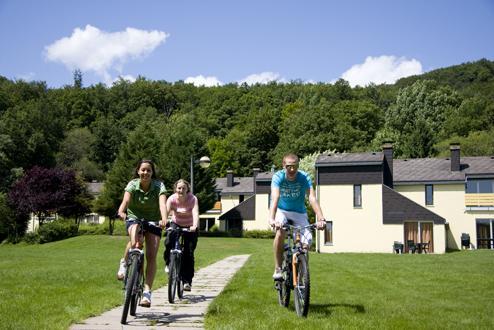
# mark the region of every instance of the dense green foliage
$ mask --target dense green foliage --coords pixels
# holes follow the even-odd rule
[[[494,120],[494,62],[484,60],[432,71],[422,75],[402,79],[393,85],[374,85],[352,88],[343,79],[331,84],[306,84],[299,82],[246,85],[230,84],[218,87],[198,87],[180,82],[151,81],[141,77],[135,82],[120,80],[109,87],[100,84],[87,87],[82,86],[81,72],[74,72],[74,85],[49,90],[44,82],[11,81],[0,76],[0,191],[8,192],[14,182],[33,166],[53,167],[58,166],[78,171],[85,180],[105,180],[105,191],[97,209],[108,215],[114,213],[121,198],[123,186],[131,179],[136,162],[141,158],[150,158],[156,161],[160,176],[169,190],[178,178],[190,179],[190,159],[209,155],[213,163],[207,171],[195,167],[195,191],[199,196],[202,211],[214,203],[213,178],[224,176],[229,168],[239,176],[251,175],[254,167],[269,171],[274,163],[278,167],[283,154],[290,151],[302,157],[327,150],[338,152],[378,151],[384,140],[394,140],[397,157],[432,157],[444,152],[449,142],[462,142],[462,156],[492,155]]]

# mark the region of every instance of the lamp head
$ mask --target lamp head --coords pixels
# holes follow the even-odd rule
[[[211,162],[210,158],[206,156],[204,156],[200,158],[199,163],[200,166],[205,169],[209,167]]]

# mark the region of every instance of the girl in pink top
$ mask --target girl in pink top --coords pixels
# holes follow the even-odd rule
[[[189,291],[191,290],[192,279],[194,275],[194,251],[197,245],[198,234],[199,214],[198,200],[194,195],[190,193],[190,184],[186,181],[180,178],[174,185],[174,194],[167,199],[167,213],[171,214],[172,220],[171,229],[184,228],[188,228],[190,232],[184,232],[184,249],[182,259],[181,275],[184,282],[184,290]],[[178,237],[177,230],[168,232],[165,242],[165,250],[164,257],[167,268],[169,261],[170,251],[175,244],[175,242]]]

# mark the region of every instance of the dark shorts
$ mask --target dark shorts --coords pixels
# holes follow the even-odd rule
[[[157,236],[161,237],[162,235],[162,229],[154,222],[149,222],[145,221],[147,222],[143,222],[143,228],[145,232],[148,232]],[[129,229],[133,224],[136,224],[136,221],[134,220],[126,220],[126,226],[127,234]]]

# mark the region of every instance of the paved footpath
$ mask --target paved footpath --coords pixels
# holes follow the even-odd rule
[[[228,257],[197,271],[194,277],[192,292],[184,292],[184,296],[182,300],[176,300],[174,304],[169,304],[167,296],[167,286],[161,288],[153,291],[151,308],[146,308],[138,307],[136,317],[128,316],[127,325],[121,325],[120,321],[122,310],[121,306],[106,312],[99,316],[87,319],[83,323],[75,324],[70,327],[71,330],[127,329],[204,329],[204,316],[210,303],[223,289],[233,276],[245,263],[250,255],[238,255]]]

